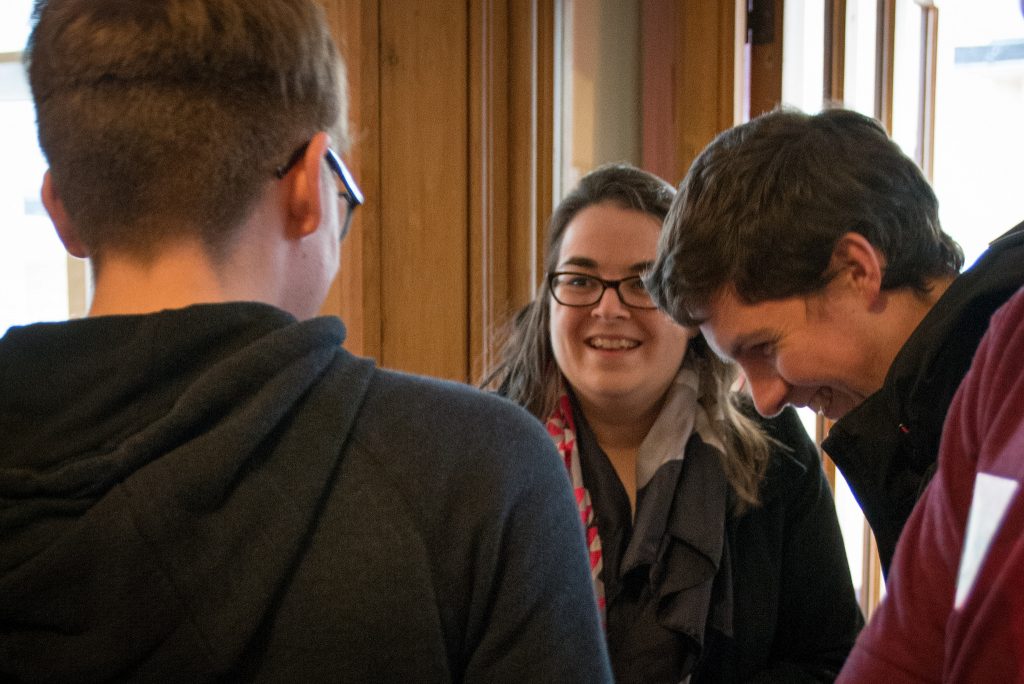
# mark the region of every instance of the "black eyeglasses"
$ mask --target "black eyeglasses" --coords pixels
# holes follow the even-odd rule
[[[548,282],[553,298],[562,305],[573,307],[584,307],[596,305],[601,299],[608,288],[614,289],[623,306],[639,309],[657,309],[640,275],[616,280],[608,280],[582,273],[564,271],[551,273],[548,277]]]
[[[364,197],[348,168],[336,153],[328,147],[325,154],[325,160],[336,178],[338,198],[346,202],[346,212],[340,234],[341,239],[347,234],[355,209],[364,202]],[[283,179],[288,172],[302,159],[308,147],[309,141],[297,149],[285,164],[275,169],[275,176],[279,179]]]

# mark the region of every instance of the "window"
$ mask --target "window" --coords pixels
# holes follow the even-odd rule
[[[85,262],[68,256],[57,238],[40,200],[39,191],[46,165],[37,144],[34,111],[21,59],[21,52],[28,35],[32,0],[10,0],[0,5],[0,148],[5,152],[0,158],[0,336],[11,326],[43,320],[61,320],[85,312],[87,295]]]
[[[1024,218],[1024,208],[1020,200],[1020,161],[1024,156],[1024,20],[1018,0],[993,0],[978,3],[971,0],[943,0],[936,2],[938,14],[934,126],[933,183],[940,202],[940,214],[944,229],[961,243],[969,266],[984,250],[987,244]]]
[[[563,58],[559,75],[559,96],[563,109],[560,134],[562,162],[558,171],[559,187],[555,188],[556,201],[575,187],[582,176],[604,163],[622,161],[640,165],[641,84],[640,79],[640,3],[635,0],[600,0],[596,2],[580,2],[565,0],[558,7],[562,26]]]
[[[783,102],[805,111],[813,111],[820,109],[823,97],[824,43],[824,27],[825,17],[824,4],[818,0],[786,0],[783,20],[784,24],[782,94]]]
[[[932,182],[940,203],[940,216],[944,229],[961,243],[969,267],[991,241],[1024,218],[1017,194],[1020,180],[1014,170],[1024,154],[1020,115],[1024,110],[1024,20],[1018,0],[851,0],[823,3],[818,0],[786,0],[784,22],[783,101],[807,111],[818,111],[828,99],[878,118],[905,152],[914,158]],[[836,501],[849,559],[863,607],[868,615],[884,592],[871,535],[849,491],[837,473]],[[828,427],[822,419],[807,415],[804,422],[821,436]],[[838,21],[829,11],[842,12]],[[842,74],[830,83],[829,74]]]

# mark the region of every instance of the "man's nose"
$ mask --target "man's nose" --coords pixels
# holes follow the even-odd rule
[[[746,369],[747,379],[757,412],[765,417],[771,417],[780,413],[788,402],[788,396],[791,388],[789,384],[773,371],[765,369],[758,369],[752,372]]]

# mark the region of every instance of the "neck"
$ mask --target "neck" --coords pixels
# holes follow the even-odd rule
[[[625,450],[636,451],[653,425],[659,413],[661,406],[660,402],[652,406],[631,408],[614,402],[610,405],[591,403],[580,399],[580,405],[587,422],[601,447],[606,450]]]
[[[618,402],[611,402],[616,405],[589,404],[580,399],[581,408],[597,441],[609,459],[628,497],[631,512],[635,514],[637,493],[636,472],[637,457],[640,446],[656,420],[661,407],[661,401],[651,406],[630,408]]]
[[[187,243],[163,248],[158,256],[152,260],[140,261],[128,255],[117,253],[106,255],[97,273],[92,303],[89,312],[90,316],[121,314],[142,314],[168,309],[182,308],[192,304],[223,302],[229,299],[228,289],[222,281],[210,256],[198,245]]]
[[[253,254],[240,254],[238,249],[224,262],[215,260],[204,245],[195,240],[183,240],[177,243],[161,246],[156,257],[143,261],[131,255],[116,252],[105,254],[96,276],[93,299],[89,316],[142,314],[199,304],[238,301],[257,301],[282,306],[273,284],[278,281],[273,263]]]
[[[902,288],[892,291],[886,295],[886,309],[892,312],[885,325],[878,326],[874,332],[878,341],[877,350],[871,381],[876,389],[882,387],[889,370],[897,355],[925,317],[947,290],[955,277],[944,277],[929,281],[927,291],[923,293],[911,288]]]
[[[309,256],[304,250],[305,241],[280,238],[284,231],[279,214],[276,195],[266,193],[246,220],[236,227],[222,259],[215,259],[204,243],[197,238],[182,238],[176,242],[160,245],[152,259],[144,260],[123,252],[106,251],[97,271],[90,316],[121,314],[141,314],[186,307],[194,304],[253,301],[276,306],[302,319],[315,315],[319,306],[301,285],[303,272],[311,267]]]
[[[925,294],[917,296],[925,300],[928,311],[942,297],[956,278],[956,276],[947,276],[940,278],[932,279],[928,284],[930,289]]]

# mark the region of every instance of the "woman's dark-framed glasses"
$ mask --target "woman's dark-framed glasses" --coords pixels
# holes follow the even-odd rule
[[[572,307],[584,307],[596,305],[601,299],[608,288],[614,289],[623,306],[639,309],[653,309],[657,308],[639,275],[616,280],[607,280],[588,274],[566,271],[552,272],[548,277],[548,284],[553,297],[560,304]]]
[[[364,202],[364,196],[347,167],[338,155],[328,147],[325,154],[325,161],[335,176],[338,198],[346,202],[346,211],[340,234],[340,238],[344,238],[348,231],[355,209]],[[302,159],[308,147],[309,141],[297,149],[285,164],[275,169],[275,176],[279,179],[283,179],[288,172]]]

